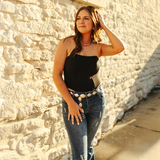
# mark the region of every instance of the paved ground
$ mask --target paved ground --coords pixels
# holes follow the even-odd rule
[[[95,152],[96,160],[160,160],[160,90],[155,91],[155,90],[148,95],[147,99],[142,100],[141,102],[128,112],[126,114],[122,120],[116,124],[116,125],[112,130],[112,131],[106,133],[102,138],[102,139],[97,147],[95,147]]]

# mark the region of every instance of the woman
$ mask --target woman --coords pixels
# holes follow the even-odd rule
[[[58,45],[55,56],[53,75],[53,79],[57,87],[63,98],[62,99],[63,117],[70,141],[72,153],[72,160],[94,160],[93,142],[95,135],[102,120],[105,110],[106,103],[105,99],[105,95],[101,84],[99,78],[97,74],[99,70],[98,62],[100,57],[118,54],[124,50],[124,45],[122,41],[115,34],[109,30],[100,14],[98,13],[98,9],[92,6],[84,6],[79,9],[76,15],[75,22],[75,36],[71,36],[61,40]],[[101,41],[100,32],[101,29],[103,29],[109,38],[111,43],[111,45],[99,43]],[[63,81],[62,74],[64,70],[64,79]]]

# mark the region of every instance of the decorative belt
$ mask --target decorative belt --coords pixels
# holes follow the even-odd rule
[[[98,93],[102,90],[102,85],[99,85],[97,88],[92,91],[84,92],[77,92],[69,88],[68,89],[71,95],[72,95],[78,98],[79,102],[79,106],[82,107],[82,102],[81,104],[82,98],[90,97],[97,94]]]

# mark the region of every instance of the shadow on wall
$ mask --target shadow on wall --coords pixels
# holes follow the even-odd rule
[[[139,160],[142,155],[148,157],[145,154],[146,151],[151,151],[154,147],[160,138],[159,133],[160,129],[157,125],[159,120],[160,108],[156,108],[159,102],[155,102],[156,104],[150,102],[146,102],[142,101],[141,107],[137,107],[137,111],[134,115],[130,114],[127,120],[125,118],[125,124],[122,123],[122,125],[117,124],[116,128],[114,128],[112,132],[108,132],[104,138],[102,142],[100,142],[101,149],[101,155],[106,155],[105,159],[99,155],[99,150],[96,149],[97,159],[98,160],[109,160],[113,159],[118,160],[122,157],[127,153],[130,155],[136,155]],[[129,109],[134,106],[136,102],[140,101],[142,99],[147,100],[146,97],[152,94],[154,96],[154,92],[151,92],[155,85],[160,84],[160,46],[159,44],[148,61],[143,57],[145,65],[137,65],[136,68],[137,72],[141,70],[132,86],[131,85],[130,90],[131,95],[126,103],[123,107],[125,110]],[[123,95],[123,92],[119,94]],[[149,122],[145,121],[149,119]],[[103,154],[103,148],[105,148]],[[142,128],[141,130],[138,128]],[[151,111],[148,110],[153,110]],[[155,111],[157,112],[152,112]],[[107,149],[107,154],[106,152]]]
[[[116,77],[115,80],[116,85],[115,90],[112,90],[114,99],[108,100],[108,96],[107,98],[108,102],[106,103],[111,103],[112,106],[111,106],[107,104],[106,114],[104,118],[104,121],[102,127],[102,132],[105,132],[112,128],[116,123],[118,119],[121,119],[126,111],[127,111],[135,105],[142,99],[147,97],[148,93],[154,88],[154,86],[160,83],[160,46],[159,44],[151,56],[147,55],[148,54],[143,55],[139,55],[137,59],[134,59],[134,61],[131,66],[132,68],[128,68],[128,70],[132,70],[132,73],[128,75],[123,75],[123,79],[121,76],[117,76],[124,80],[123,81],[123,82]],[[110,113],[110,107],[114,108]],[[106,89],[107,92],[110,92],[110,89]],[[114,101],[116,102],[112,103],[112,100]]]

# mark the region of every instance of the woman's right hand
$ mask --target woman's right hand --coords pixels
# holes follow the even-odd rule
[[[71,120],[73,125],[74,123],[74,117],[76,119],[78,126],[79,124],[79,120],[82,121],[82,118],[80,112],[83,113],[84,113],[83,109],[81,108],[80,107],[75,101],[73,104],[68,105],[69,112],[68,115],[68,120],[72,119]]]

